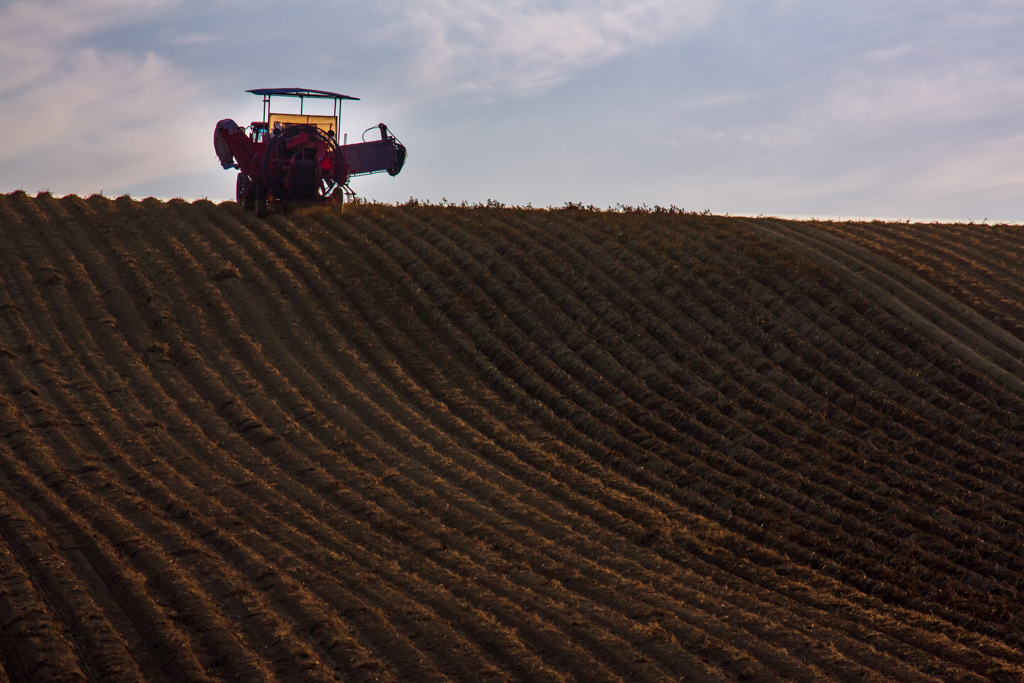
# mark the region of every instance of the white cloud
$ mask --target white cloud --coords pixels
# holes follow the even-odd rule
[[[0,113],[0,129],[6,131],[5,143],[0,149],[0,185],[31,191],[46,188],[58,193],[87,193],[183,172],[213,162],[212,149],[197,144],[211,136],[216,115],[208,104],[195,105],[204,98],[188,77],[152,53],[140,59],[83,49],[76,53],[73,66],[42,85],[10,99]]]
[[[709,25],[715,15],[719,0],[568,0],[558,3],[539,0],[511,0],[485,3],[474,0],[413,0],[405,11],[405,29],[418,41],[414,57],[415,83],[437,95],[464,93],[499,94],[527,94],[539,92],[570,77],[574,71],[600,63],[632,49],[656,43]]]
[[[1024,106],[1024,74],[1008,65],[977,59],[947,68],[920,67],[881,72],[867,69],[849,70],[837,75],[830,92],[826,93],[820,114],[837,122],[863,129],[892,125],[953,124],[989,118],[994,113],[1009,107],[1019,110]]]
[[[982,141],[966,146],[954,156],[943,154],[944,150],[926,150],[916,174],[910,178],[906,186],[908,193],[917,196],[928,194],[940,199],[944,203],[953,205],[964,202],[966,198],[984,197],[989,204],[1019,197],[1024,186],[1024,165],[1020,162],[1024,155],[1024,133]]]
[[[127,25],[149,17],[169,6],[178,4],[181,0],[96,0],[86,3],[73,0],[31,0],[11,3],[0,10],[0,62],[4,67],[0,72],[0,93],[45,78],[56,68],[60,68],[69,56],[67,52],[73,41],[97,31]]]
[[[169,6],[179,4],[181,0],[95,0],[85,3],[74,0],[24,0],[8,4],[0,12],[0,42],[8,47],[15,45],[22,47],[45,47],[37,42],[41,37],[53,41],[68,40],[74,37],[110,27],[129,24],[151,16],[156,12]],[[54,43],[47,47],[57,47]]]
[[[5,131],[5,143],[0,149],[0,187],[82,194],[163,176],[183,173],[212,158],[212,150],[198,147],[194,141],[209,137],[216,118],[194,77],[153,53],[138,56],[105,51],[89,44],[97,33],[155,16],[173,3],[153,1],[109,0],[87,4],[72,2],[13,3],[0,13],[0,58],[12,67],[0,71],[0,92],[5,100],[0,112],[0,130]]]

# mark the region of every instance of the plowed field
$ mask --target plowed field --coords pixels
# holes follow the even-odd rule
[[[666,213],[370,205],[257,218],[225,203],[14,195],[0,202],[0,681],[929,681],[1024,681],[1024,229],[1007,226],[807,223]]]

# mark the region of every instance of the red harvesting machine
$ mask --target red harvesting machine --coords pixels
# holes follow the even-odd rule
[[[350,177],[386,171],[393,176],[400,172],[406,159],[406,148],[394,137],[383,123],[379,124],[380,139],[340,145],[339,130],[341,102],[357,98],[327,91],[293,88],[271,88],[246,91],[263,97],[263,119],[243,128],[230,119],[218,121],[214,135],[214,146],[223,169],[239,169],[236,185],[236,200],[247,209],[254,209],[258,216],[266,216],[268,204],[334,204],[343,200],[345,194],[353,195],[348,185]],[[305,99],[333,100],[333,115],[304,114]],[[275,97],[299,98],[299,114],[274,112],[270,101]]]

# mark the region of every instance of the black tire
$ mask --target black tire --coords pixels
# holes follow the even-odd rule
[[[256,185],[253,189],[255,215],[260,218],[264,218],[267,214],[268,210],[267,205],[267,190],[260,185]]]

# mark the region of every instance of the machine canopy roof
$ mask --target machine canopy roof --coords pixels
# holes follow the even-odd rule
[[[297,88],[266,88],[249,90],[246,92],[264,96],[289,96],[303,98],[317,98],[347,100],[360,100],[358,98],[336,93],[321,90]]]

